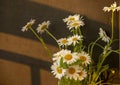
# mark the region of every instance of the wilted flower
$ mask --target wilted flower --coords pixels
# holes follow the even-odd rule
[[[103,52],[104,55],[105,53],[106,55],[107,51],[111,50],[111,47],[109,47],[105,46]]]
[[[105,31],[101,28],[100,27],[100,31],[99,34],[103,41],[108,43],[110,40],[110,39],[107,35]]]

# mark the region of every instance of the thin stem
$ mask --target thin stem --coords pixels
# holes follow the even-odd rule
[[[112,50],[112,52],[114,52],[118,54],[120,54],[120,50],[119,49],[117,50]]]
[[[81,39],[79,44],[80,46],[80,52],[82,49],[83,43]],[[82,33],[80,27],[78,29],[78,33],[79,33],[81,37],[82,35]]]
[[[47,29],[44,30],[47,32],[48,35],[50,35],[57,42],[57,40],[56,37],[53,36]],[[58,45],[60,50],[62,48]],[[57,44],[59,44],[57,43]]]
[[[93,41],[93,45],[92,43],[90,54],[92,58],[92,55],[93,49],[96,43],[100,38],[100,37],[94,42]]]
[[[112,27],[112,33],[111,40],[113,40],[114,36],[114,12],[112,10],[112,17],[111,21]]]
[[[49,56],[52,57],[51,51],[48,49],[43,39],[39,36],[38,35],[32,28],[31,26],[30,29],[33,33],[38,39],[41,43],[46,51],[47,51]]]
[[[82,36],[82,33],[80,27],[78,29],[79,34]]]
[[[45,30],[47,33],[48,34],[56,41],[58,40],[46,29]]]
[[[103,58],[102,59],[100,62],[98,62],[97,68],[98,66],[97,71],[98,73],[103,63],[106,58],[112,51],[109,51],[109,52],[102,56],[99,56]]]

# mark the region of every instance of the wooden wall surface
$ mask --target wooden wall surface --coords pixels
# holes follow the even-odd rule
[[[58,38],[64,37],[68,34],[68,30],[67,30],[65,25],[62,20],[64,18],[68,16],[68,15],[79,14],[83,15],[85,20],[85,24],[86,24],[84,28],[85,33],[84,34],[90,39],[87,39],[86,44],[94,40],[95,39],[100,27],[103,27],[108,33],[109,34],[111,29],[110,28],[110,14],[103,12],[102,10],[104,6],[109,6],[112,2],[113,4],[113,0],[0,0],[0,18],[1,16],[0,25],[0,77],[0,85],[57,85],[57,81],[54,77],[50,72],[50,67],[52,63],[46,52],[41,45],[34,35],[29,31],[27,32],[21,32],[22,25],[23,26],[24,26],[26,22],[30,20],[31,18],[36,19],[36,23],[34,27],[35,29],[38,23],[40,23],[45,20],[50,20],[51,22],[50,28],[49,30]],[[56,44],[46,33],[42,35],[42,36],[47,44],[47,45],[51,50],[54,54],[58,49]],[[110,59],[108,63],[112,63],[111,66],[112,67],[118,68],[119,64],[119,57],[115,57]],[[118,37],[118,26],[120,29],[120,23],[118,23],[120,19],[120,16],[118,19],[118,15],[116,15],[115,34],[116,37]],[[114,46],[118,48],[118,43]],[[114,0],[117,2],[120,0]]]

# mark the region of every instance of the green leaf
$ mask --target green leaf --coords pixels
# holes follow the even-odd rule
[[[109,68],[109,65],[106,65],[102,67],[99,73],[101,73],[105,71]]]
[[[67,63],[63,63],[63,66],[61,66],[65,69],[68,68],[68,64]]]
[[[60,67],[63,67],[63,58],[61,58],[60,61]]]
[[[65,63],[63,62],[63,58],[61,58],[60,61],[60,67],[64,68],[64,69],[68,68],[68,67],[67,63]]]

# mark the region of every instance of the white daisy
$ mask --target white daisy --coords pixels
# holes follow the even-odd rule
[[[75,62],[76,62],[76,61],[78,58],[77,53],[71,53],[71,51],[69,52],[64,53],[63,58],[63,62],[66,62],[67,64],[71,64]]]
[[[74,21],[68,24],[68,28],[71,29],[73,28],[78,29],[78,27],[84,26],[85,25],[83,21],[81,20],[78,20]]]
[[[52,73],[56,76],[54,77],[60,79],[65,75],[66,69],[61,68],[55,63],[53,63],[52,67],[51,65]]]
[[[78,71],[79,76],[78,79],[78,80],[82,81],[83,79],[87,77],[87,72],[86,71],[82,69],[82,66],[79,73]]]
[[[50,21],[46,21],[42,22],[40,25],[39,23],[37,28],[38,29],[36,29],[38,33],[43,33],[45,30],[46,29],[49,27],[50,23]]]
[[[79,76],[79,74],[78,74],[80,71],[79,65],[72,65],[74,66],[69,66],[66,72],[66,78],[77,80],[77,79]]]
[[[78,42],[79,44],[80,39],[81,41],[83,37],[84,36],[74,35],[73,36],[68,38],[69,43],[74,45],[75,46]]]
[[[58,40],[57,39],[57,43],[60,45],[58,46],[68,46],[69,44],[69,42],[67,38],[62,38]]]
[[[72,16],[73,15],[71,15],[66,18],[62,20],[65,22],[67,22],[67,24],[72,23],[70,22],[76,21],[80,19],[80,15],[76,14]]]
[[[91,57],[89,56],[90,55],[85,52],[80,52],[82,53],[78,53],[78,56],[80,60],[81,60],[83,65],[88,66],[86,65],[90,64],[91,61]]]
[[[28,28],[32,26],[35,22],[35,19],[31,19],[29,22],[28,21],[26,25],[22,27],[21,31],[23,31],[23,32],[28,30]]]
[[[59,51],[58,52],[53,54],[53,59],[52,57],[53,61],[58,61],[63,57],[65,53],[71,53],[71,51],[69,50],[63,49]]]
[[[103,11],[107,12],[106,11],[110,12],[108,11],[113,11],[114,13],[115,10],[119,11],[120,10],[120,6],[117,7],[117,5],[115,1],[110,7],[105,7],[104,6]]]
[[[103,41],[109,43],[110,39],[107,35],[105,31],[101,28],[98,30],[100,30],[99,34]]]

